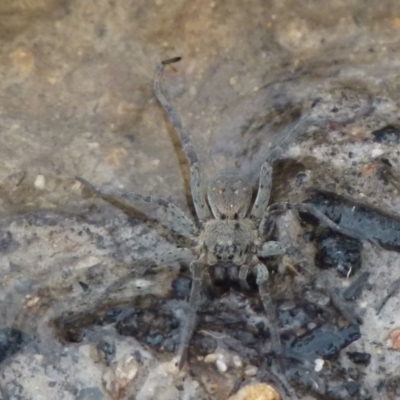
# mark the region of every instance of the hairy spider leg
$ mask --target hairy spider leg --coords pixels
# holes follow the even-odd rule
[[[270,163],[266,162],[262,165],[260,173],[259,186],[257,196],[250,214],[249,216],[257,219],[261,219],[265,212],[266,212],[270,197],[272,184],[272,167]]]
[[[102,197],[113,199],[130,208],[135,209],[146,214],[152,214],[155,206],[159,209],[163,210],[165,214],[165,219],[158,221],[172,231],[182,236],[190,239],[197,234],[198,229],[192,220],[186,216],[183,211],[172,203],[164,199],[153,196],[147,196],[135,193],[116,190],[107,190],[96,187],[81,177],[74,178],[87,188]]]
[[[202,222],[210,217],[210,212],[205,197],[202,185],[201,174],[199,162],[197,155],[188,135],[184,130],[179,116],[170,102],[165,97],[160,88],[160,79],[166,65],[180,61],[181,57],[178,57],[163,61],[157,66],[153,84],[154,92],[158,100],[167,113],[169,121],[173,126],[178,134],[180,142],[188,160],[190,166],[191,180],[191,193],[196,213],[200,222]]]
[[[190,267],[192,274],[192,286],[189,301],[187,318],[186,318],[182,333],[178,355],[178,366],[180,370],[182,369],[185,364],[187,356],[188,347],[194,331],[196,324],[197,311],[201,300],[201,289],[203,281],[203,276],[205,268],[204,264],[199,261],[192,261]]]
[[[271,337],[272,350],[276,353],[278,362],[283,373],[284,365],[282,351],[282,346],[279,334],[277,322],[275,306],[271,298],[269,287],[269,275],[267,267],[254,256],[250,268],[256,271],[256,280],[262,304],[268,318]],[[263,229],[262,224],[265,219],[265,214],[268,213],[268,205],[270,198],[272,183],[272,166],[270,162],[264,162],[260,171],[259,185],[256,199],[249,217],[256,219],[259,224],[259,235],[263,237]],[[285,246],[275,241],[267,241],[258,252],[258,256],[266,257],[285,254],[287,250]],[[240,281],[243,286],[249,266],[242,266],[239,273]]]

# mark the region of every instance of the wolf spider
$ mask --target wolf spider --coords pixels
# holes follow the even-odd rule
[[[160,88],[160,78],[166,65],[177,62],[181,58],[173,58],[159,63],[154,78],[154,93],[166,112],[179,137],[181,145],[187,157],[190,167],[191,194],[197,218],[196,223],[175,205],[161,198],[120,191],[103,190],[94,186],[80,177],[75,178],[85,186],[99,195],[116,200],[147,214],[155,207],[163,208],[167,218],[164,225],[196,245],[191,248],[179,248],[165,254],[155,256],[156,263],[161,264],[184,262],[189,263],[192,276],[192,283],[187,317],[184,325],[178,354],[179,358],[179,369],[182,369],[186,361],[188,347],[196,325],[196,314],[200,303],[202,285],[209,277],[207,268],[218,265],[223,268],[229,276],[237,274],[242,289],[248,290],[247,276],[250,271],[254,272],[261,301],[269,321],[272,349],[277,356],[281,370],[283,365],[282,347],[276,324],[275,308],[269,293],[269,271],[260,258],[285,255],[289,249],[280,242],[267,240],[266,227],[269,223],[269,216],[273,207],[268,207],[271,189],[272,167],[271,162],[264,162],[261,168],[257,195],[252,206],[252,187],[249,182],[235,170],[224,170],[212,178],[208,186],[206,196],[203,190],[199,161],[189,137],[184,131],[180,118],[172,105],[165,97]],[[308,204],[296,204],[289,207],[298,211],[308,211],[334,230],[344,231],[323,214]]]

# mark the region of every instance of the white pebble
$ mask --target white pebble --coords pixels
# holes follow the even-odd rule
[[[146,288],[150,286],[151,286],[152,282],[148,280],[140,279],[136,279],[134,285],[135,283],[136,288],[141,289]]]
[[[314,370],[317,372],[321,371],[324,365],[324,360],[322,359],[316,359],[315,362],[315,366]]]
[[[383,154],[383,150],[379,148],[374,148],[376,149],[373,149],[371,153],[372,157],[374,157],[374,158],[379,156]]]
[[[235,86],[237,83],[237,77],[232,77],[229,79],[229,83],[231,86]]]
[[[215,361],[219,358],[218,357],[216,353],[210,353],[212,354],[208,354],[204,359],[204,362],[207,363],[212,363],[217,362]]]
[[[44,189],[45,187],[45,177],[42,175],[37,175],[36,180],[35,178],[34,186],[38,189]]]
[[[249,365],[245,368],[244,373],[245,375],[249,377],[251,377],[256,375],[258,371],[258,368],[255,366],[253,365]]]
[[[365,309],[366,308],[367,308],[369,304],[368,301],[362,301],[359,305],[360,307]]]
[[[235,368],[241,368],[243,365],[242,361],[238,355],[234,355],[232,358],[232,361]]]
[[[223,361],[218,359],[216,362],[216,366],[219,372],[223,373],[227,371],[227,366],[225,362]]]
[[[193,388],[196,389],[200,387],[200,385],[198,381],[194,380],[193,379],[192,384]]]

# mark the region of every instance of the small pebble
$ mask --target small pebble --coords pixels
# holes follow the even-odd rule
[[[390,334],[389,333],[388,347],[394,350],[400,351],[400,328],[395,328],[397,329],[392,330]]]
[[[44,189],[45,187],[45,177],[42,175],[37,175],[37,176],[34,183],[35,188],[40,189]]]
[[[243,365],[242,361],[238,355],[234,355],[232,358],[232,362],[235,368],[241,368]]]
[[[219,372],[223,373],[227,371],[228,368],[225,362],[219,359],[216,362],[216,366]]]
[[[58,372],[54,366],[53,366],[50,365],[45,367],[45,372],[46,376],[55,380],[58,376]]]
[[[235,86],[237,83],[237,77],[232,77],[229,79],[229,83],[231,86]]]
[[[26,306],[28,307],[32,307],[36,305],[40,300],[41,298],[38,296],[36,296],[27,301]]]
[[[12,64],[18,71],[23,73],[25,74],[29,74],[33,69],[35,65],[35,61],[34,56],[31,52],[26,49],[22,48],[18,48],[9,55],[9,59],[11,60]]]
[[[244,374],[248,377],[252,377],[256,375],[258,371],[258,368],[256,366],[252,365],[247,365],[244,371]]]
[[[210,353],[212,354],[208,354],[204,359],[204,362],[207,363],[215,363],[218,358],[218,355],[215,353]]]
[[[250,385],[243,387],[234,395],[228,398],[228,400],[280,400],[281,398],[278,392],[271,386],[267,384],[263,383],[257,383],[259,384]]]
[[[135,283],[136,288],[141,289],[146,288],[150,286],[151,286],[152,282],[148,280],[142,279],[136,279],[134,285]]]
[[[120,398],[120,393],[123,393],[130,384],[135,377],[138,371],[140,365],[133,356],[130,355],[125,357],[117,363],[111,366],[106,368],[103,373],[102,379],[104,387],[109,394],[110,394],[111,398]]]
[[[374,158],[379,156],[383,154],[383,150],[379,148],[374,148],[376,149],[373,149],[371,153],[372,157],[374,157]]]
[[[324,364],[324,360],[322,359],[317,359],[313,362],[315,362],[315,366],[314,370],[317,372],[321,371],[323,368]]]

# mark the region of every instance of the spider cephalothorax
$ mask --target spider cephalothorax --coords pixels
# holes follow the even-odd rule
[[[244,178],[235,171],[231,170],[226,170],[213,178],[208,187],[207,196],[213,216],[218,219],[241,219],[245,218],[249,211],[252,197],[252,187],[248,184],[248,180]]]

